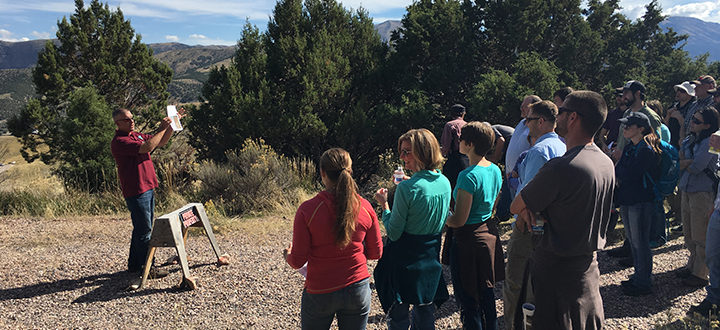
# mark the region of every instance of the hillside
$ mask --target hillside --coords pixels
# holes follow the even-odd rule
[[[26,68],[22,69],[10,69],[0,70],[0,120],[9,118],[15,113],[21,109],[30,97],[34,95],[34,86],[31,79],[31,69]]]
[[[706,22],[696,18],[688,17],[669,17],[659,25],[664,28],[671,28],[680,34],[685,34],[689,36],[687,43],[683,49],[687,51],[692,56],[698,56],[707,52],[710,54],[709,58],[709,62],[720,61],[720,23]]]

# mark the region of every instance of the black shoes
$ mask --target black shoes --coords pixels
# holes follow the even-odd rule
[[[695,313],[697,313],[703,316],[708,317],[709,317],[711,313],[718,314],[718,310],[717,306],[713,304],[706,299],[699,303],[701,304],[691,306],[687,313],[687,315],[691,316]]]
[[[686,278],[682,279],[682,283],[684,286],[693,287],[703,287],[708,285],[708,280],[701,278],[691,274]]]
[[[617,258],[621,258],[630,257],[632,254],[630,245],[626,243],[625,242],[622,246],[608,250],[607,253],[610,257]]]
[[[686,267],[682,267],[674,271],[676,277],[683,279],[687,278],[692,275],[692,271]]]

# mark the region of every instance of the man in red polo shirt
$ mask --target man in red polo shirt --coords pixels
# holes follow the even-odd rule
[[[152,224],[154,217],[154,189],[159,186],[150,154],[155,148],[163,146],[168,142],[172,135],[173,131],[170,118],[166,117],[162,120],[159,130],[153,135],[134,132],[135,125],[132,113],[126,109],[119,109],[114,111],[112,115],[117,128],[116,133],[111,143],[111,151],[116,161],[121,189],[131,216],[133,228],[128,264],[128,272],[142,272],[148,251],[148,245],[151,235]],[[150,278],[159,278],[167,275],[167,271],[162,271],[153,267],[150,272]],[[181,108],[181,117],[183,112]]]

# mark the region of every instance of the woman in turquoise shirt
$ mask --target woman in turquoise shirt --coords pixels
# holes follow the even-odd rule
[[[447,218],[447,225],[452,228],[453,236],[450,251],[450,266],[455,296],[460,306],[460,317],[464,329],[492,330],[497,328],[497,316],[493,289],[495,282],[504,279],[504,261],[502,248],[496,223],[489,220],[502,184],[502,176],[499,168],[484,157],[494,144],[494,132],[489,125],[475,121],[466,124],[461,131],[460,152],[469,156],[470,166],[459,174],[457,184],[453,194],[456,200],[455,213]]]
[[[399,183],[395,192],[392,212],[387,201],[387,189],[379,189],[374,197],[383,208],[382,220],[390,241],[385,245],[383,254],[374,271],[377,292],[384,310],[388,315],[388,326],[390,330],[409,328],[411,321],[414,329],[434,329],[434,304],[438,305],[447,300],[448,294],[439,258],[441,234],[449,209],[451,188],[448,179],[438,170],[443,163],[439,145],[434,135],[426,129],[413,129],[402,135],[398,141],[398,150],[406,168],[414,172],[412,177]],[[409,310],[410,304],[414,305],[411,320]]]

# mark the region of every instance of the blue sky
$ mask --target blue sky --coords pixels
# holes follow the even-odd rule
[[[266,28],[269,17],[276,2],[271,0],[106,0],[100,2],[107,3],[113,9],[120,8],[137,33],[141,34],[144,43],[177,42],[193,45],[232,45],[236,43],[246,19],[262,30]],[[0,0],[0,40],[13,41],[54,38],[56,33],[58,20],[72,15],[74,11],[74,0]],[[665,15],[696,17],[708,21],[720,23],[720,1],[693,2],[685,0],[660,0]],[[412,0],[346,0],[341,2],[348,8],[365,8],[377,24],[389,19],[399,20]],[[645,5],[650,0],[623,0],[621,4],[623,13],[634,19],[643,14]]]

